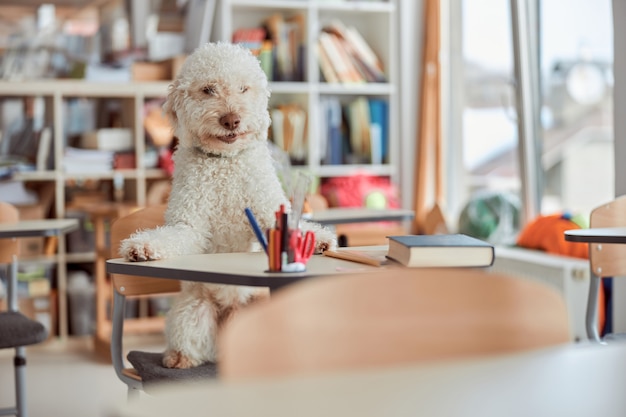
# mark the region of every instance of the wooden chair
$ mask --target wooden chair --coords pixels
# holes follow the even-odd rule
[[[589,339],[596,342],[602,343],[610,339],[623,338],[623,336],[612,334],[608,334],[602,337],[598,328],[598,310],[599,290],[603,278],[626,276],[626,245],[620,244],[595,244],[589,244],[590,281],[586,314],[586,328]],[[594,228],[626,226],[626,195],[620,196],[609,202],[596,207],[590,214],[590,227]]]
[[[476,269],[408,269],[383,271],[378,274],[369,273],[317,278],[303,281],[273,294],[272,299],[239,312],[225,328],[218,339],[220,356],[219,367],[220,380],[238,380],[247,378],[319,373],[329,371],[398,365],[411,362],[430,361],[511,352],[569,343],[569,326],[567,309],[564,300],[555,290],[543,284]]]
[[[134,366],[126,367],[123,355],[123,338],[125,323],[134,323],[134,334],[143,329],[147,332],[160,331],[163,327],[163,317],[143,318],[139,321],[133,321],[125,318],[126,303],[128,298],[133,298],[159,295],[170,295],[180,291],[180,282],[175,280],[143,277],[115,274],[111,274],[111,278],[113,290],[113,299],[111,349],[112,362],[117,375],[121,381],[128,385],[128,398],[136,397],[142,391],[161,382],[215,377],[215,365],[209,364],[196,368],[183,370],[166,368],[161,365],[162,352],[154,352],[132,351],[128,353],[127,359]],[[120,242],[136,231],[142,229],[153,228],[164,223],[165,204],[144,208],[114,220],[111,225],[111,257],[117,258]]]
[[[0,264],[8,265],[6,301],[7,309],[0,312],[0,349],[11,348],[15,349],[14,365],[15,393],[16,400],[15,407],[8,407],[0,408],[0,415],[15,415],[19,417],[27,417],[25,375],[26,358],[25,346],[32,345],[44,341],[48,334],[44,326],[40,323],[25,316],[19,312],[17,297],[17,278],[18,264],[17,257],[19,253],[19,243],[17,239],[0,239]],[[9,203],[0,202],[0,223],[16,223],[19,219],[19,211]]]

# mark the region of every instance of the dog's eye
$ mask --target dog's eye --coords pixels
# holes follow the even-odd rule
[[[215,88],[212,86],[205,86],[202,91],[206,94],[209,95],[214,95],[216,92]]]
[[[242,86],[241,88],[241,92],[244,93],[248,91],[249,89],[249,87],[247,86]]]

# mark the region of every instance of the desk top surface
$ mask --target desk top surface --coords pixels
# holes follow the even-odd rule
[[[106,269],[108,273],[112,273],[175,279],[236,285],[258,286],[276,288],[304,279],[319,276],[343,273],[350,273],[376,271],[388,266],[377,267],[333,258],[321,255],[315,255],[307,262],[307,270],[303,272],[266,272],[268,268],[267,255],[263,252],[246,252],[244,253],[229,253],[186,255],[173,258],[154,261],[138,262],[130,262],[120,258],[106,260]],[[387,246],[369,247],[378,254],[384,255],[387,251]],[[389,261],[389,267],[399,267],[399,264]]]
[[[537,416],[541,417],[602,415],[608,417],[626,415],[626,400],[623,391],[626,386],[626,343],[611,345],[571,344],[522,353],[428,364],[417,364],[387,368],[344,372],[315,376],[222,383],[215,381],[187,385],[164,386],[158,394],[134,403],[123,404],[115,416],[120,417],[155,417],[177,415],[196,416],[213,415],[294,417],[323,416],[409,416],[450,417],[461,416],[500,417]]]
[[[565,240],[567,241],[589,243],[626,243],[626,227],[609,227],[607,228],[599,228],[577,229],[565,231]]]
[[[15,223],[0,223],[0,238],[51,236],[55,236],[69,232],[78,228],[79,223],[77,219],[41,219],[39,220],[22,220]]]
[[[378,209],[356,208],[331,208],[314,212],[310,220],[319,223],[328,225],[337,224],[385,221],[398,221],[411,220],[414,216],[414,211],[402,209]]]

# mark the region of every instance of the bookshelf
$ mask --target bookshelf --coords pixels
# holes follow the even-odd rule
[[[56,80],[0,81],[0,99],[32,97],[42,97],[45,104],[44,117],[46,126],[52,128],[52,139],[51,152],[52,166],[42,170],[16,172],[11,179],[32,184],[50,185],[54,190],[52,210],[57,218],[65,218],[68,214],[68,184],[93,180],[102,181],[112,181],[121,178],[124,183],[124,201],[130,205],[145,206],[151,182],[166,179],[168,175],[160,169],[147,167],[145,156],[147,150],[143,119],[144,105],[148,100],[165,97],[169,82],[115,82],[107,83],[78,80]],[[112,170],[101,172],[68,172],[64,169],[67,132],[67,124],[68,102],[75,99],[93,100],[104,99],[116,101],[120,105],[122,127],[130,129],[135,161],[135,168]],[[58,336],[62,339],[68,337],[67,284],[67,275],[57,274],[56,295],[58,299]],[[64,239],[59,239],[54,257],[55,262],[70,264],[75,263],[90,263],[97,260],[97,254],[93,251],[70,252]]]
[[[169,82],[152,82],[114,83],[91,82],[79,80],[44,80],[40,81],[0,81],[0,98],[43,97],[46,103],[45,118],[53,130],[53,168],[45,170],[17,172],[13,178],[17,180],[33,182],[53,182],[55,186],[54,212],[58,218],[64,218],[66,211],[65,182],[69,180],[100,179],[113,179],[117,174],[126,180],[135,182],[134,190],[126,197],[140,205],[145,205],[147,184],[150,179],[166,178],[165,174],[159,169],[147,168],[144,159],[146,144],[143,122],[143,107],[146,100],[165,97]],[[97,99],[113,99],[121,101],[124,127],[131,129],[133,140],[133,149],[135,153],[135,168],[98,173],[90,172],[80,172],[68,173],[64,171],[65,147],[64,140],[57,139],[66,137],[65,127],[66,107],[67,100],[76,98]]]
[[[275,81],[270,78],[272,94],[269,106],[274,107],[294,102],[303,109],[307,115],[306,132],[306,148],[304,160],[296,162],[298,166],[321,178],[351,176],[357,173],[388,177],[396,185],[400,184],[399,167],[400,139],[398,112],[398,79],[397,0],[368,1],[312,0],[278,0],[262,2],[251,0],[225,0],[220,3],[214,33],[220,41],[231,41],[234,33],[242,29],[261,27],[271,18],[277,15],[282,16],[286,22],[300,17],[303,23],[303,64],[301,80]],[[346,158],[340,163],[330,163],[325,154],[328,150],[328,135],[326,127],[324,102],[336,100],[343,109],[361,98],[384,101],[387,105],[387,153],[383,161],[362,160]],[[385,82],[345,83],[331,83],[324,80],[319,64],[317,48],[318,39],[322,29],[336,21],[356,29],[381,60],[384,66]]]

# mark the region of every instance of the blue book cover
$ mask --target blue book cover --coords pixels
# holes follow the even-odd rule
[[[388,145],[389,141],[388,134],[388,105],[387,101],[380,99],[369,99],[370,118],[370,122],[373,128],[374,133],[371,137],[373,142],[371,147],[372,151],[372,164],[380,164],[385,163],[388,159]]]
[[[333,97],[325,100],[325,105],[327,144],[327,149],[325,163],[329,165],[338,165],[343,163],[343,142],[341,129],[342,119],[342,109],[338,99]]]

